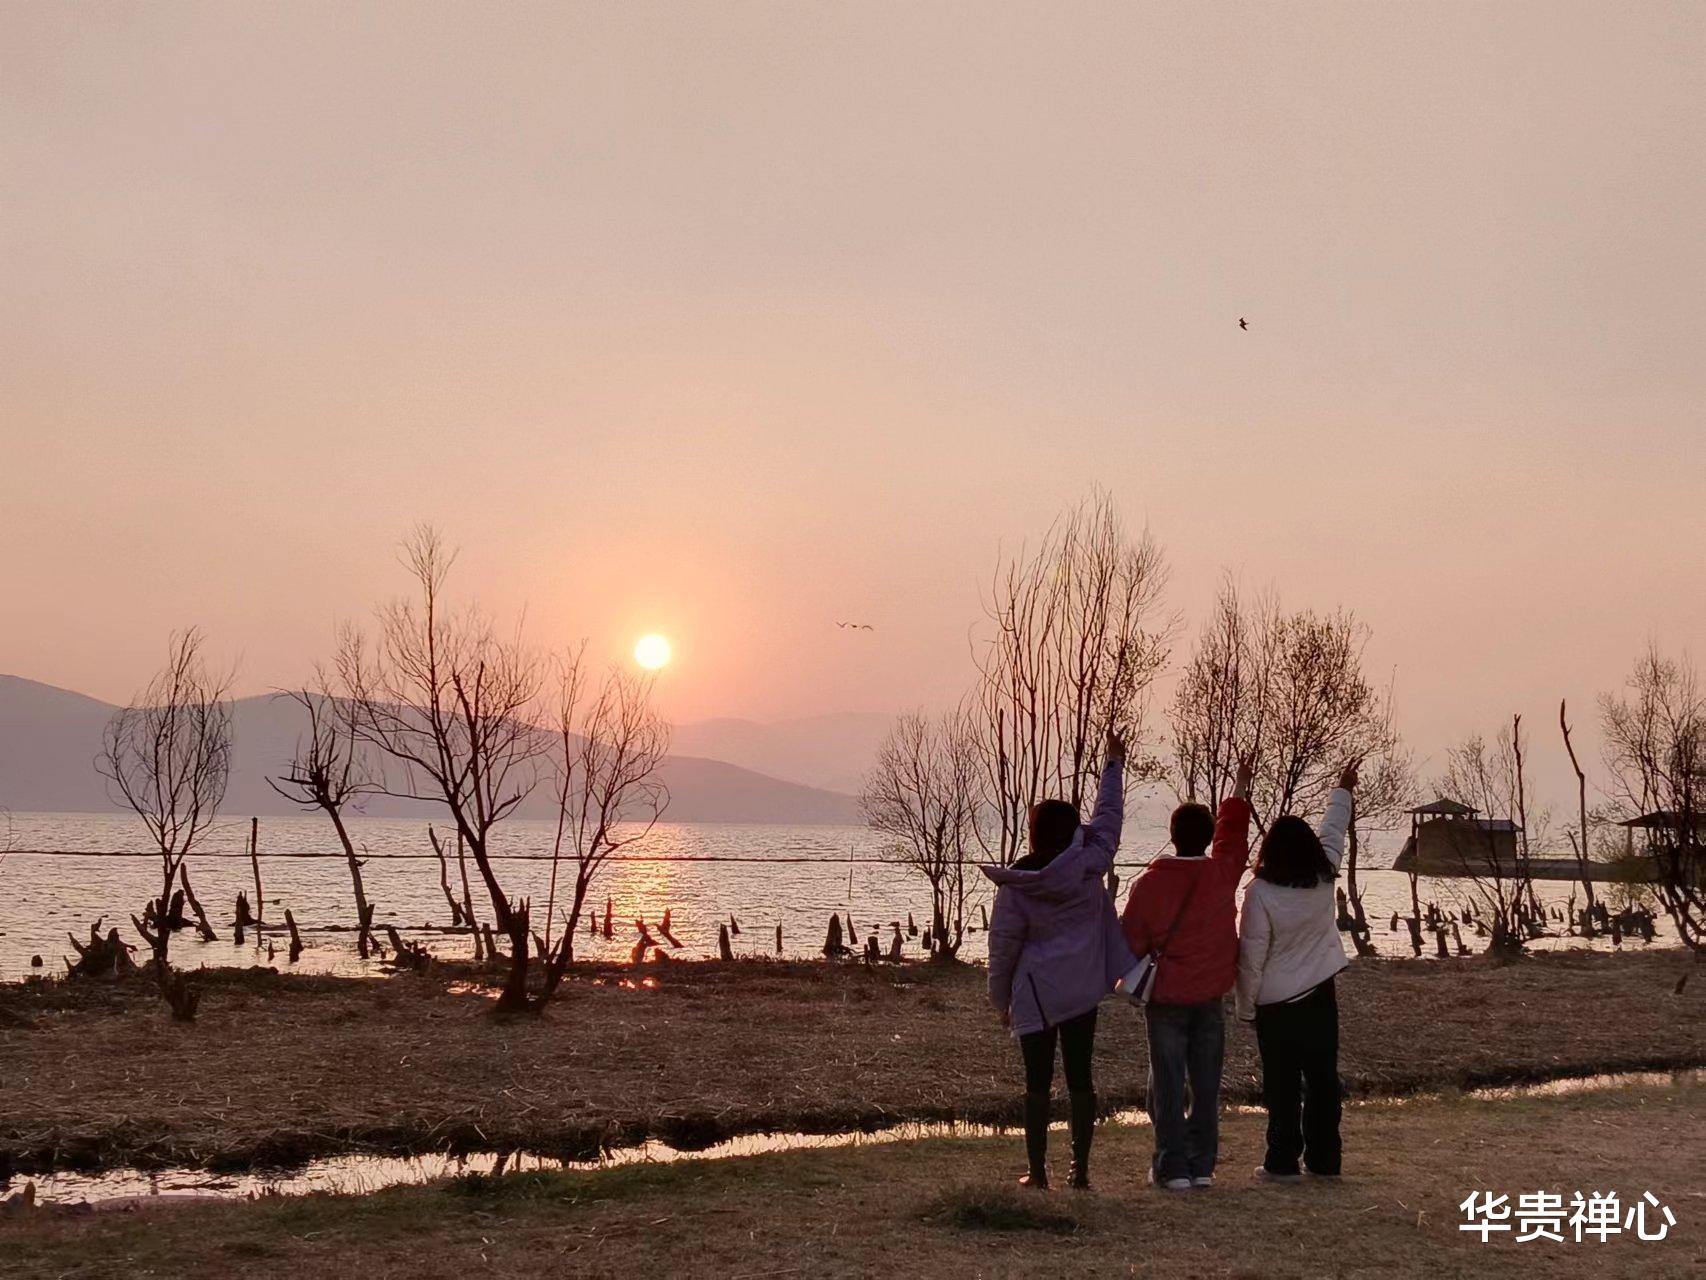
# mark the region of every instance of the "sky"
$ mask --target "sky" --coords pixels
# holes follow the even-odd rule
[[[672,717],[777,717],[946,705],[966,686],[980,594],[998,560],[1098,486],[1166,548],[1187,642],[1225,569],[1299,607],[1350,607],[1371,626],[1370,667],[1396,678],[1400,722],[1425,756],[1520,709],[1543,737],[1564,695],[1584,722],[1647,641],[1698,651],[1704,635],[1701,407],[1706,400],[1706,10],[1695,4],[923,4],[17,3],[0,6],[0,670],[122,701],[148,678],[173,628],[198,623],[250,693],[303,680],[339,625],[404,588],[394,546],[422,518],[462,548],[453,588],[526,625],[533,640],[621,661],[643,631],[675,642],[659,696]]]

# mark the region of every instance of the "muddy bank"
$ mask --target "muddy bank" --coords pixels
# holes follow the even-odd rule
[[[223,1171],[285,1165],[347,1152],[402,1153],[512,1149],[572,1160],[654,1138],[690,1150],[748,1132],[872,1130],[912,1120],[1000,1123],[1015,1117],[1017,1054],[982,1001],[982,969],[734,962],[582,970],[543,1019],[495,1022],[487,999],[453,969],[386,979],[307,978],[256,971],[207,971],[202,1017],[192,1026],[171,1023],[146,985],[23,984],[0,988],[0,1167],[16,1172],[175,1164]],[[1365,1096],[1706,1064],[1706,979],[1673,994],[1677,976],[1693,966],[1680,952],[1634,955],[1553,953],[1498,967],[1483,960],[1358,962],[1342,976],[1343,1068],[1350,1090]],[[1098,1043],[1099,1086],[1108,1109],[1140,1103],[1145,1063],[1140,1018],[1112,1003],[1104,1007]],[[1259,1085],[1252,1034],[1239,1025],[1228,1034],[1227,1098],[1253,1102]]]

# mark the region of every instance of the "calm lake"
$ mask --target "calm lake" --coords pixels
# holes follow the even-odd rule
[[[716,956],[718,925],[735,916],[743,932],[732,940],[737,954],[773,955],[779,923],[787,956],[818,956],[831,912],[850,914],[860,940],[877,927],[886,950],[893,921],[927,923],[930,897],[921,878],[882,861],[882,842],[864,827],[662,824],[605,869],[594,895],[601,915],[607,894],[615,903],[612,940],[590,937],[583,922],[576,949],[578,958],[626,959],[637,936],[635,919],[656,923],[669,908],[681,959]],[[16,980],[32,972],[63,973],[68,931],[84,938],[98,917],[136,943],[128,917],[158,890],[157,861],[145,853],[147,838],[135,818],[120,814],[11,814],[10,852],[0,853],[0,980]],[[330,825],[320,816],[263,817],[260,834],[267,923],[280,923],[288,906],[303,931],[302,971],[361,972],[353,941],[354,910],[349,878]],[[355,818],[351,833],[368,854],[364,882],[379,925],[392,924],[442,955],[470,955],[468,936],[417,931],[449,920],[424,820]],[[238,890],[253,894],[246,817],[224,819],[190,862],[192,882],[221,939],[204,945],[187,932],[173,939],[172,955],[183,966],[270,963],[287,968],[283,940],[269,961],[265,942],[236,947],[229,927]],[[1393,955],[1410,953],[1406,934],[1387,932],[1390,914],[1408,910],[1408,878],[1387,869],[1401,840],[1389,833],[1372,837],[1363,853],[1364,898],[1378,948]],[[510,895],[531,895],[541,915],[548,885],[553,823],[514,820],[499,841],[498,875]],[[1133,805],[1118,864],[1125,883],[1164,843],[1168,798],[1154,795]],[[1469,882],[1423,879],[1422,898],[1446,906],[1467,898]],[[1538,886],[1543,902],[1565,904],[1572,886],[1548,882]],[[962,955],[979,960],[985,953],[983,933],[971,932]],[[477,915],[489,921],[490,909],[470,864]],[[920,954],[920,940],[907,938],[908,954]],[[979,875],[976,901],[990,901]],[[1587,945],[1566,938],[1538,945]],[[39,953],[45,967],[32,971],[30,959]],[[1481,942],[1466,930],[1465,942],[1477,950]]]

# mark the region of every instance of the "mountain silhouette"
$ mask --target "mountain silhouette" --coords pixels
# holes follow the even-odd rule
[[[118,708],[99,699],[16,676],[0,675],[0,806],[19,812],[109,812],[117,808],[94,764],[106,722]],[[665,821],[785,824],[846,824],[859,822],[856,800],[849,794],[789,781],[721,760],[672,753],[661,770],[671,795]],[[260,695],[233,701],[233,767],[222,812],[227,816],[269,815],[302,812],[271,789],[266,779],[284,771],[307,719],[301,707],[289,699]],[[437,816],[438,806],[381,796],[369,797],[360,811],[372,816]],[[554,813],[547,782],[521,807],[521,816],[546,817]]]

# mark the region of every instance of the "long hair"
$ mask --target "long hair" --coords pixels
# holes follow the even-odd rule
[[[1313,828],[1301,818],[1294,815],[1285,815],[1278,818],[1269,829],[1260,848],[1255,876],[1274,884],[1294,888],[1310,888],[1335,878],[1336,872]]]
[[[1047,799],[1032,805],[1028,815],[1030,852],[1014,864],[1027,869],[1038,869],[1047,865],[1070,845],[1080,825],[1080,817],[1077,809],[1068,802],[1056,799]]]

